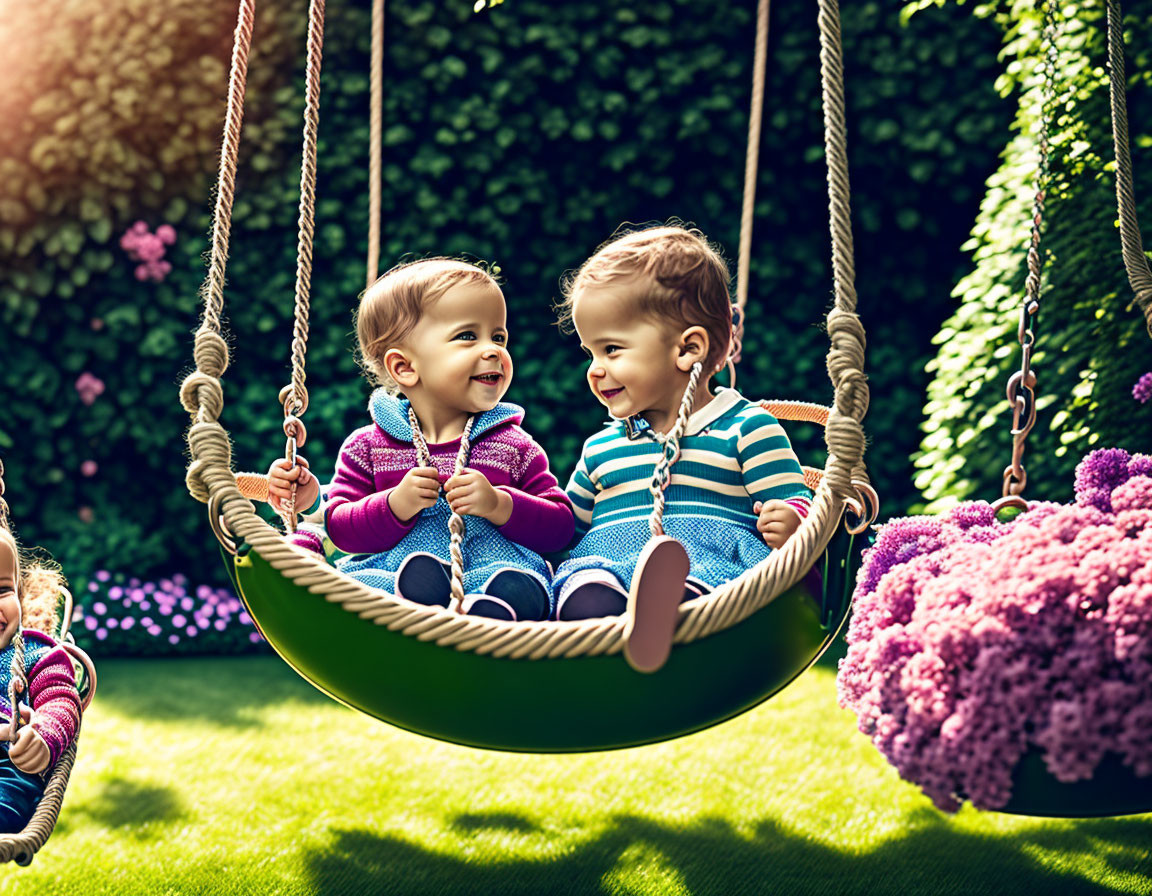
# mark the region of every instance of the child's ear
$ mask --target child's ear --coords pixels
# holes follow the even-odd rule
[[[402,387],[411,387],[419,383],[419,376],[408,357],[400,349],[391,349],[386,352],[382,361],[385,370],[392,380]]]
[[[680,337],[676,362],[678,369],[686,372],[690,371],[693,365],[698,362],[703,363],[708,355],[710,342],[708,333],[703,327],[694,326],[684,330]]]

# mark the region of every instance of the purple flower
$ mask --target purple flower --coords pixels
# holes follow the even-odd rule
[[[120,238],[120,245],[133,261],[139,262],[134,271],[136,278],[141,281],[150,280],[156,282],[162,281],[172,269],[171,264],[164,260],[167,245],[174,244],[176,237],[175,230],[169,225],[160,225],[155,233],[149,233],[146,222],[138,221]]]
[[[1133,387],[1132,394],[1135,399],[1141,403],[1147,403],[1152,397],[1152,370],[1142,375]]]
[[[937,519],[914,517],[894,520],[883,526],[858,578],[846,656],[839,666],[838,683],[841,704],[856,711],[859,726],[906,779],[916,782],[940,809],[955,810],[965,798],[980,808],[1000,808],[1010,799],[1013,767],[1028,750],[1040,750],[1051,773],[1064,782],[1090,778],[1102,756],[1112,751],[1141,775],[1152,772],[1152,457],[1109,449],[1090,453],[1076,469],[1076,504],[1036,503],[1009,523],[996,523],[987,504],[966,504]]]

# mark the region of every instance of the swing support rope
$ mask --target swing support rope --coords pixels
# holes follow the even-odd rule
[[[731,387],[735,389],[735,364],[739,357],[739,346],[742,341],[749,284],[751,247],[757,179],[759,168],[759,152],[769,30],[770,0],[759,0],[758,4],[749,123],[738,255],[736,299],[739,317],[734,326],[734,356],[730,369],[732,377]]]
[[[192,496],[209,504],[209,519],[217,529],[219,514],[232,537],[245,543],[283,576],[370,622],[443,646],[495,656],[534,658],[611,654],[623,650],[626,618],[618,617],[563,623],[506,622],[457,614],[405,602],[338,573],[321,560],[290,545],[279,532],[259,518],[249,500],[237,489],[227,432],[219,421],[223,405],[222,375],[228,363],[227,343],[221,334],[224,278],[247,63],[254,17],[254,0],[240,0],[229,86],[209,271],[202,295],[205,307],[194,350],[196,368],[181,385],[181,403],[193,419],[187,433],[191,460],[185,480]],[[826,422],[827,465],[810,513],[784,547],[705,598],[684,604],[680,609],[674,642],[689,642],[731,626],[756,612],[805,575],[838,526],[844,503],[857,494],[852,479],[863,470],[864,434],[860,423],[868,407],[868,386],[863,371],[865,335],[857,314],[850,218],[839,10],[836,0],[820,0],[818,17],[833,260],[835,305],[826,318],[831,347],[825,362],[836,394]]]

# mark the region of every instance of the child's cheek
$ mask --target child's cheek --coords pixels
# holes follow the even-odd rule
[[[513,377],[514,367],[510,354],[505,348],[499,348],[499,361],[505,377],[504,381],[506,389]]]

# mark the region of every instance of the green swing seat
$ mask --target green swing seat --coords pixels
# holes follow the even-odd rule
[[[859,554],[854,537],[841,525],[823,557],[822,575],[810,575],[743,621],[700,640],[675,646],[666,664],[653,674],[638,674],[618,655],[516,659],[445,648],[366,621],[283,577],[254,551],[242,546],[235,557],[224,554],[233,581],[257,627],[282,658],[304,678],[337,701],[398,727],[441,740],[469,746],[519,752],[578,752],[638,746],[695,732],[745,712],[781,690],[817,660],[834,639],[847,616],[853,577]]]

